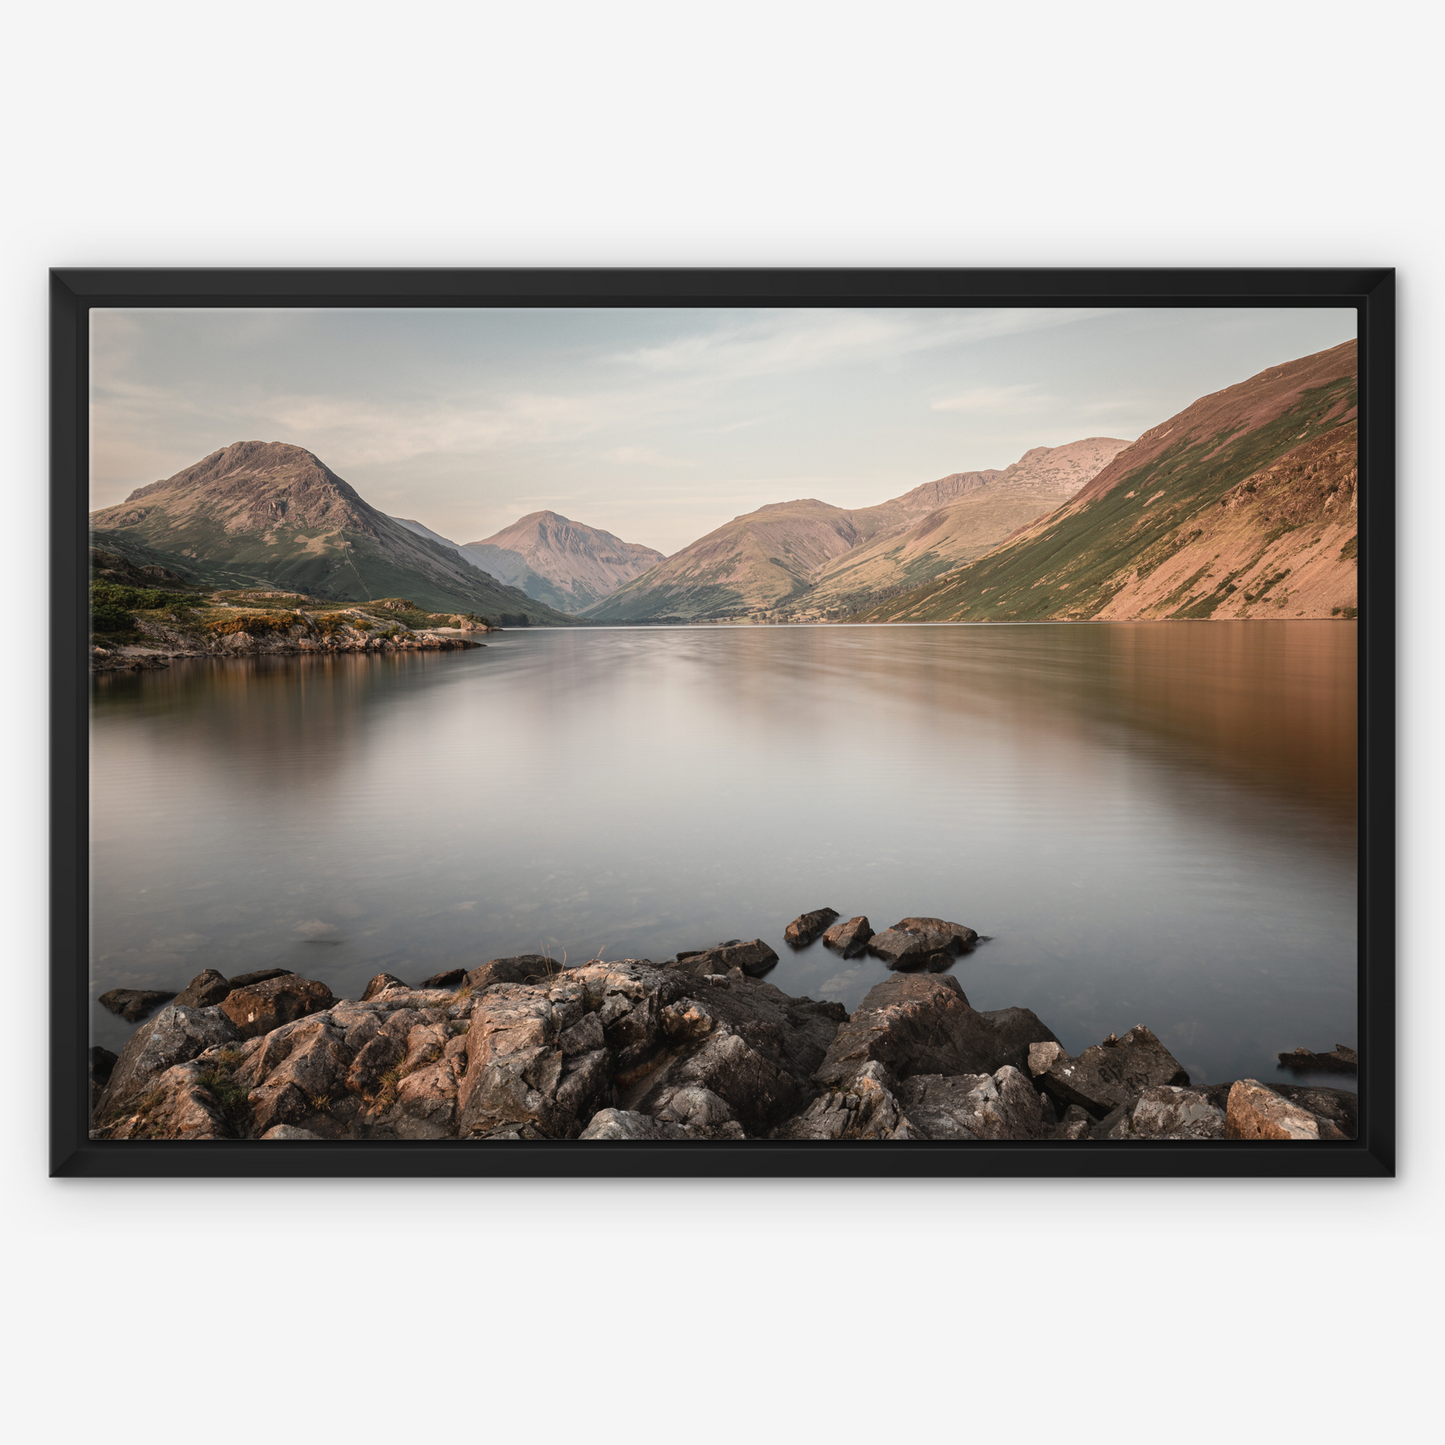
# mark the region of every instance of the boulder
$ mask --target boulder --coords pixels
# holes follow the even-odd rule
[[[769,1137],[776,1139],[799,1141],[846,1139],[908,1140],[920,1137],[906,1117],[893,1091],[895,1083],[885,1066],[875,1061],[864,1065],[853,1077],[846,1089],[826,1091],[811,1102],[806,1109],[775,1128]]]
[[[293,974],[284,974],[258,983],[234,987],[220,1006],[242,1037],[247,1039],[269,1033],[277,1027],[329,1007],[334,1001],[330,988],[319,981],[305,979]]]
[[[1028,1053],[1028,1070],[1031,1076],[1036,1077],[1046,1072],[1056,1060],[1062,1059],[1067,1060],[1068,1056],[1060,1043],[1053,1040],[1031,1044]]]
[[[96,1119],[112,1115],[127,1105],[131,1098],[163,1072],[180,1063],[188,1062],[215,1045],[238,1041],[240,1036],[229,1018],[217,1007],[197,1010],[171,1004],[136,1030],[119,1056],[105,1089],[96,1105]]]
[[[545,955],[522,955],[491,960],[466,974],[466,982],[470,983],[474,992],[479,992],[497,983],[523,984],[547,980],[562,972],[562,963]]]
[[[625,1111],[609,1107],[596,1112],[579,1136],[583,1140],[613,1141],[618,1140],[679,1140],[691,1137],[686,1127],[675,1123],[659,1121],[637,1111]]]
[[[990,1023],[1007,1052],[1007,1061],[1014,1067],[1019,1069],[1028,1077],[1033,1077],[1030,1062],[1032,1051],[1038,1047],[1062,1047],[1054,1034],[1032,1010],[1016,1006],[1003,1009],[980,1011],[980,1016]]]
[[[1217,1139],[1225,1137],[1225,1111],[1211,1101],[1208,1090],[1174,1085],[1159,1085],[1144,1090],[1136,1101],[1120,1107],[1092,1135],[1096,1138],[1137,1140],[1156,1139],[1172,1140]]]
[[[93,1132],[93,1137],[108,1139],[194,1140],[234,1138],[234,1133],[210,1085],[212,1074],[203,1061],[195,1059],[174,1065],[148,1077],[142,1087],[129,1095],[121,1108],[108,1110],[105,1122]]]
[[[679,954],[676,968],[698,975],[724,975],[734,968],[739,968],[746,976],[757,977],[763,975],[778,963],[778,954],[760,939],[728,945],[685,955]]]
[[[1253,1079],[1244,1079],[1232,1084],[1228,1097],[1224,1133],[1225,1138],[1241,1140],[1335,1140],[1349,1137],[1332,1120],[1320,1116]]]
[[[315,1141],[323,1141],[325,1137],[310,1130],[292,1125],[285,1124],[274,1126],[259,1137],[265,1140]]]
[[[931,1139],[1026,1140],[1044,1137],[1053,1120],[1045,1118],[1039,1094],[1020,1069],[1006,1065],[991,1075],[920,1075],[905,1080],[898,1086],[897,1097],[914,1129],[921,1137]]]
[[[388,989],[393,988],[409,989],[409,985],[394,975],[387,973],[380,973],[369,980],[361,996],[361,1002],[369,1002]]]
[[[840,915],[833,908],[824,908],[804,913],[788,924],[785,930],[785,942],[791,947],[800,948],[809,944]]]
[[[1279,1053],[1278,1060],[1280,1066],[1296,1072],[1329,1072],[1354,1075],[1358,1073],[1358,1056],[1356,1051],[1338,1043],[1333,1052],[1322,1054],[1316,1054],[1300,1047],[1289,1053]]]
[[[872,936],[871,926],[866,916],[859,915],[845,922],[836,924],[825,931],[823,941],[825,946],[838,952],[846,959],[862,954]]]
[[[948,940],[947,951],[956,953],[971,950],[979,941],[979,935],[972,928],[935,917],[920,917],[908,916],[894,925],[892,930],[922,935],[942,935]]]
[[[208,968],[193,978],[184,990],[175,997],[175,1003],[183,1006],[200,1008],[212,1006],[221,1003],[233,988],[231,982],[216,970]]]
[[[1038,1078],[1038,1082],[1064,1104],[1077,1104],[1097,1115],[1106,1114],[1149,1088],[1159,1085],[1189,1085],[1189,1076],[1151,1031],[1140,1024],[1120,1038],[1112,1034],[1101,1044],[1090,1047],[1074,1060],[1060,1054]]]
[[[294,976],[293,971],[282,968],[265,968],[234,976],[230,980],[231,988],[245,987],[283,976]]]
[[[455,968],[435,974],[424,980],[417,986],[419,990],[442,989],[451,989],[459,987],[468,979],[467,970],[460,968]]]
[[[101,995],[99,1001],[106,1009],[132,1023],[138,1022],[158,1007],[176,997],[175,991],[138,990],[130,989],[112,989]]]
[[[848,1083],[859,1067],[873,1059],[885,1064],[899,1079],[920,1074],[991,1074],[1006,1065],[1022,1070],[1027,1067],[1031,1011],[1005,1009],[997,1013],[1007,1016],[1007,1029],[1003,1032],[985,1015],[973,1009],[955,977],[901,973],[875,986],[836,1034],[813,1077],[818,1084],[838,1086]],[[1050,1041],[1054,1036],[1040,1023],[1037,1027]]]
[[[941,956],[951,964],[953,955],[949,948],[950,937],[942,933],[910,932],[895,928],[872,935],[867,946],[868,950],[893,968],[904,969],[922,968]],[[931,966],[928,971],[943,971]]]

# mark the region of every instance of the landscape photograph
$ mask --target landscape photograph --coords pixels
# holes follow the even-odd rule
[[[89,1123],[91,1140],[644,1144],[1030,1143],[1057,1148],[1353,1141],[1358,1134],[1358,354],[1353,306],[519,306],[95,307],[89,318]]]

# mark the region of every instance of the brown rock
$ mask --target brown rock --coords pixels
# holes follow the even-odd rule
[[[171,1067],[149,1079],[145,1088],[131,1095],[125,1107],[94,1133],[96,1137],[111,1139],[191,1140],[233,1138],[234,1134],[206,1080],[209,1071],[201,1060],[191,1060]]]
[[[1234,1083],[1229,1092],[1224,1132],[1226,1138],[1244,1140],[1262,1139],[1279,1140],[1333,1140],[1347,1137],[1336,1125],[1277,1093],[1256,1080],[1246,1079]]]
[[[175,1002],[180,1005],[199,1008],[212,1006],[221,1003],[231,990],[232,984],[218,971],[208,968],[191,980],[186,989],[176,996]]]
[[[823,936],[824,946],[841,953],[844,958],[851,958],[863,953],[873,934],[867,916],[860,915],[827,929]]]
[[[1048,1071],[1055,1061],[1069,1058],[1061,1044],[1055,1041],[1047,1041],[1030,1044],[1028,1056],[1028,1072],[1035,1077]]]
[[[324,1136],[303,1128],[287,1124],[275,1125],[260,1136],[263,1140],[302,1141],[324,1141]]]
[[[948,941],[947,950],[956,953],[972,949],[979,940],[979,935],[972,928],[935,917],[919,917],[909,916],[892,926],[894,930],[917,934],[942,934]]]
[[[1279,1066],[1298,1072],[1330,1072],[1353,1075],[1358,1073],[1358,1056],[1356,1051],[1338,1043],[1334,1051],[1323,1054],[1316,1054],[1300,1047],[1291,1052],[1278,1054]]]
[[[395,987],[409,990],[409,985],[394,975],[387,973],[380,973],[369,980],[361,997],[361,1002],[369,1002],[388,989]]]
[[[513,957],[494,959],[469,972],[466,979],[478,993],[496,983],[522,984],[547,981],[562,972],[562,963],[545,955],[522,955]]]
[[[1018,1069],[1027,1068],[1029,1019],[1047,1039],[1053,1036],[1028,1010],[998,1010],[1009,1026],[1003,1033],[987,1016],[973,1009],[955,977],[899,973],[874,987],[833,1039],[825,1059],[813,1077],[820,1085],[844,1085],[863,1063],[877,1059],[901,1079],[916,1074],[991,1074],[1006,1064]]]
[[[1101,1045],[1091,1046],[1073,1060],[1061,1054],[1038,1079],[1039,1083],[1064,1104],[1077,1104],[1097,1114],[1105,1114],[1157,1085],[1189,1085],[1189,1076],[1151,1031],[1141,1025],[1130,1030],[1121,1038],[1111,1035]]]
[[[800,948],[810,943],[830,924],[839,917],[838,912],[830,907],[803,913],[785,928],[785,942],[791,947]]]
[[[150,990],[112,989],[101,995],[98,1000],[105,1008],[132,1023],[138,1022],[158,1007],[176,997],[174,992]]]
[[[128,1107],[132,1098],[151,1087],[152,1080],[179,1063],[190,1061],[211,1047],[236,1042],[239,1036],[232,1023],[218,1007],[201,1010],[171,1005],[140,1026],[128,1041],[115,1064],[107,1085],[96,1106],[95,1115],[97,1121]]]
[[[231,977],[230,982],[232,988],[244,987],[276,978],[286,976],[294,976],[293,971],[282,968],[267,968],[253,971]]]
[[[725,975],[734,967],[751,977],[761,976],[778,963],[778,954],[760,939],[750,941],[678,956],[677,968],[698,975]]]
[[[235,987],[220,1006],[242,1037],[248,1039],[270,1032],[277,1027],[329,1007],[334,1001],[331,990],[323,983],[286,973],[255,984]]]

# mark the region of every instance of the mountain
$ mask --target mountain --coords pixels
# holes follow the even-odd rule
[[[210,587],[279,586],[323,597],[362,601],[398,595],[436,611],[475,611],[495,620],[518,619],[563,625],[573,620],[493,578],[428,536],[418,535],[368,504],[310,451],[285,443],[250,441],[231,444],[171,477],[134,490],[124,503],[91,513],[92,541],[139,564],[163,566]]]
[[[564,517],[550,510],[526,515],[487,539],[462,545],[462,553],[494,575],[565,612],[577,613],[602,600],[664,559],[662,553],[644,545],[624,542],[609,532]]]
[[[571,598],[525,564],[517,554],[486,546],[459,544],[438,534],[413,519],[393,518],[399,525],[456,553],[470,564],[494,578],[559,611],[573,611]]]
[[[1125,448],[1071,500],[960,570],[859,614],[867,621],[1298,617],[1354,616],[1356,605],[1356,346],[1353,341],[1273,368],[1201,399]]]
[[[1095,438],[1058,448],[1037,448],[1007,469],[954,473],[869,508],[843,509],[813,498],[770,504],[727,523],[617,591],[585,614],[595,621],[692,620],[747,616],[785,617],[805,620],[837,615],[876,600],[880,593],[936,576],[983,552],[1021,525],[1052,509],[1061,498],[1078,489],[1124,445],[1123,441]]]
[[[936,509],[901,532],[890,531],[874,542],[855,547],[824,567],[801,604],[815,617],[838,616],[877,600],[881,594],[909,589],[984,554],[1014,531],[1055,508],[1089,482],[1128,442],[1119,439],[1090,438],[1060,446],[1035,448],[981,485]]]

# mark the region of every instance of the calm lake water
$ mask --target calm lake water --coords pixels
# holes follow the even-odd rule
[[[92,723],[92,995],[116,986],[178,989],[206,966],[227,974],[284,965],[352,997],[380,970],[414,981],[445,968],[523,952],[657,959],[729,939],[763,937],[783,958],[768,978],[786,991],[856,1004],[887,972],[878,961],[786,949],[782,931],[798,912],[827,905],[883,928],[907,914],[940,914],[993,937],[953,968],[975,1007],[1031,1006],[1074,1052],[1140,1022],[1152,1027],[1196,1080],[1278,1076],[1276,1052],[1356,1043],[1355,625],[1301,621],[1091,625],[522,630],[490,635],[486,649],[446,654],[178,663],[163,671],[97,678]],[[93,1040],[118,1050],[132,1027],[94,1006]]]

